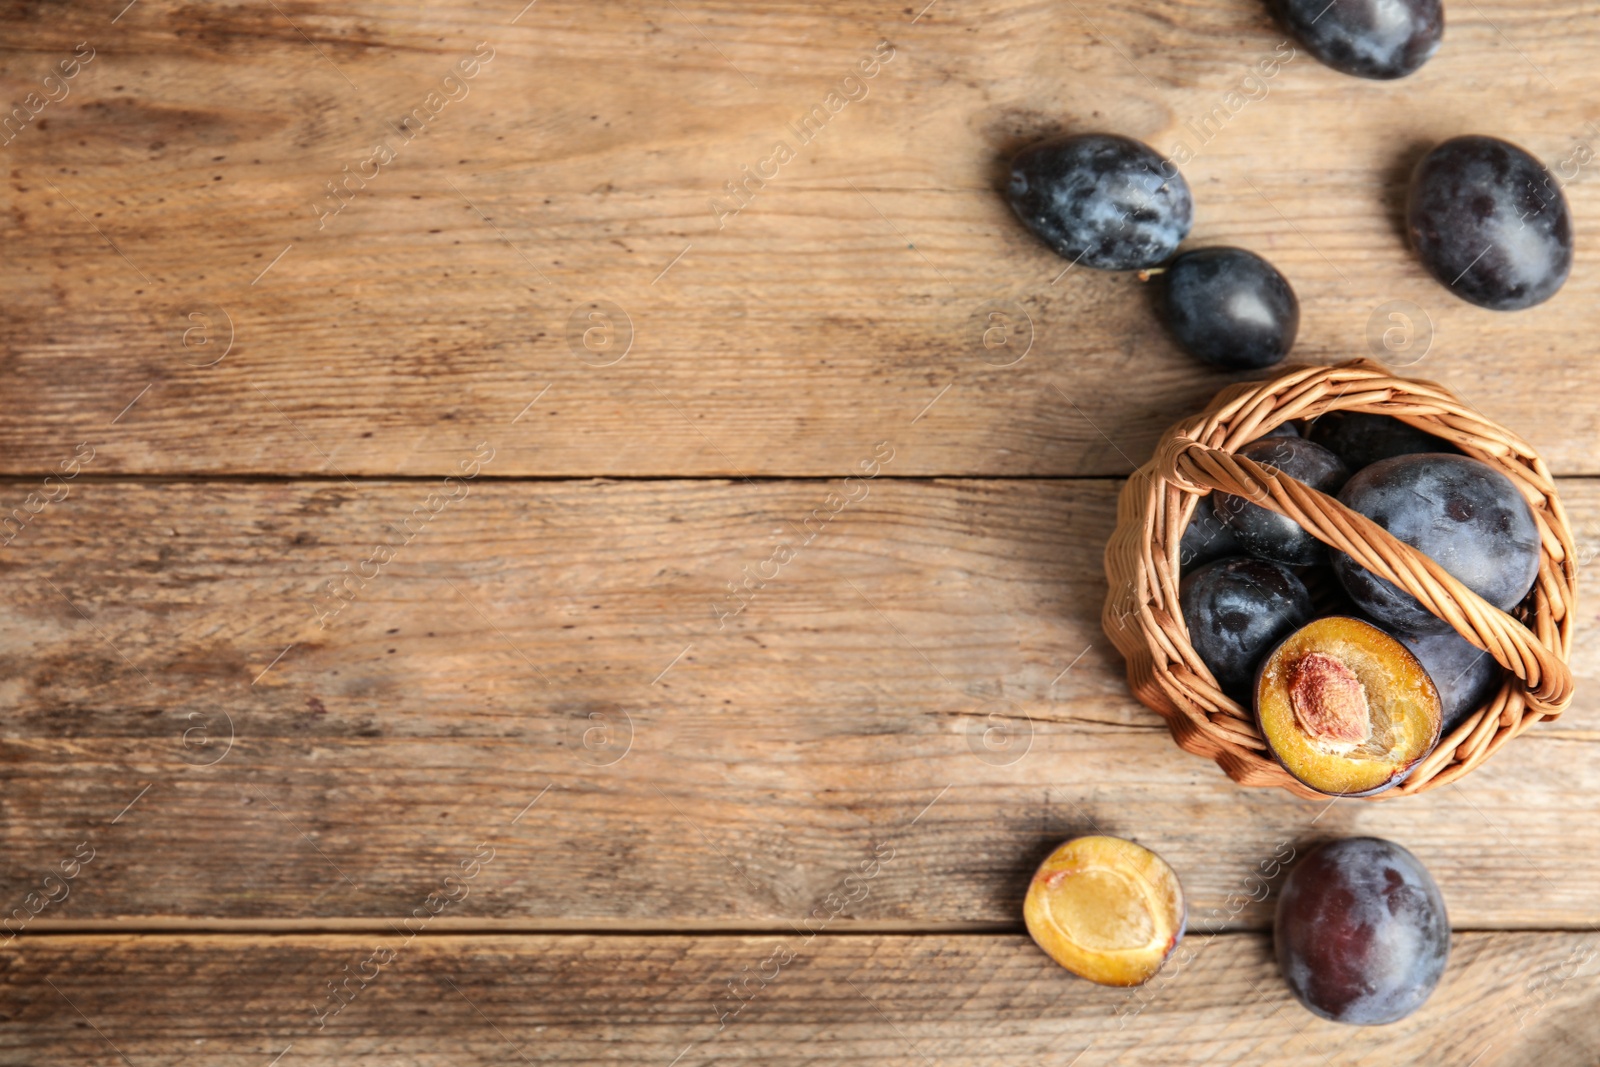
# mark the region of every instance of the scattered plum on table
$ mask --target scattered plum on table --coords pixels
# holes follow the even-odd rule
[[[1573,262],[1573,228],[1565,196],[1541,161],[1516,145],[1489,136],[1469,135],[1446,140],[1419,161],[1412,177],[1407,206],[1407,226],[1411,241],[1423,265],[1454,294],[1474,304],[1495,310],[1516,310],[1534,306],[1552,297],[1566,281]]]
[[[1299,325],[1299,304],[1291,285],[1267,260],[1245,249],[1230,247],[1210,247],[1180,254],[1165,268],[1164,312],[1169,328],[1183,349],[1207,363],[1229,371],[1258,370],[1280,362],[1292,348]]]
[[[1295,996],[1313,1013],[1334,1021],[1359,1025],[1380,1025],[1403,1019],[1425,1003],[1439,982],[1449,957],[1451,933],[1445,902],[1433,878],[1415,856],[1397,844],[1377,838],[1347,838],[1326,843],[1307,855],[1287,876],[1278,900],[1273,930],[1279,968]]]
[[[1030,935],[1052,959],[1079,976],[1104,985],[1131,986],[1145,982],[1156,973],[1184,935],[1187,909],[1176,872],[1157,854],[1132,842],[1109,836],[1083,836],[1062,844],[1040,865],[1031,882],[1024,903],[1024,919]]]
[[[1106,270],[1136,270],[1156,267],[1171,256],[1188,233],[1194,216],[1191,191],[1176,166],[1139,141],[1113,134],[1088,133],[1047,140],[1026,147],[1013,159],[1007,193],[1010,205],[1024,224],[1062,256],[1082,266]]]
[[[1403,77],[1416,71],[1436,53],[1442,41],[1444,22],[1442,0],[1273,0],[1277,13],[1297,40],[1320,61],[1337,71],[1359,77],[1385,80]]]

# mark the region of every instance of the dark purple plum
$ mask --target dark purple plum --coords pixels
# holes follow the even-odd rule
[[[1489,699],[1504,680],[1505,671],[1490,654],[1478,648],[1454,631],[1439,634],[1413,635],[1397,630],[1393,633],[1417,658],[1428,673],[1440,695],[1443,708],[1443,734],[1447,735]]]
[[[1172,261],[1165,270],[1164,314],[1171,332],[1186,351],[1210,365],[1233,371],[1260,369],[1281,362],[1295,341],[1299,322],[1299,303],[1288,281],[1267,260],[1242,248],[1214,247],[1184,253]]]
[[[1312,597],[1318,616],[1333,614],[1351,614],[1355,609],[1347,594],[1333,573],[1331,565],[1324,564],[1315,566],[1299,568],[1296,572]]]
[[[1419,1008],[1435,990],[1448,961],[1451,933],[1445,902],[1431,875],[1408,849],[1378,838],[1350,838],[1330,842],[1313,850],[1291,872],[1282,887],[1276,909],[1274,937],[1278,965],[1292,992],[1314,1014],[1333,1021],[1357,1025],[1380,1025],[1401,1020]]]
[[[1184,579],[1180,587],[1180,603],[1192,646],[1227,695],[1247,703],[1259,660],[1287,636],[1311,619],[1314,607],[1304,585],[1288,568],[1263,560],[1241,557],[1209,563]]]
[[[1215,493],[1200,498],[1190,522],[1186,528],[1179,546],[1180,573],[1186,574],[1195,568],[1218,559],[1245,554],[1232,531],[1217,519],[1213,506]]]
[[[1262,435],[1259,439],[1279,437],[1298,437],[1303,436],[1292,422],[1284,423]]]
[[[1488,602],[1506,611],[1516,606],[1528,592],[1538,574],[1542,541],[1530,507],[1509,478],[1483,463],[1464,456],[1424,453],[1383,459],[1354,474],[1338,497],[1341,501],[1429,557]],[[1427,611],[1416,599],[1356,564],[1345,553],[1333,552],[1333,570],[1359,608],[1381,624],[1414,634],[1445,633],[1451,626]]]
[[[1320,416],[1309,427],[1305,436],[1340,456],[1351,471],[1357,471],[1375,462],[1398,455],[1421,453],[1452,453],[1457,451],[1454,446],[1444,440],[1393,417],[1368,412],[1334,411]]]
[[[1407,225],[1411,240],[1423,265],[1454,294],[1469,302],[1495,310],[1514,310],[1534,306],[1552,297],[1566,281],[1573,262],[1573,229],[1566,199],[1543,164],[1520,147],[1495,138],[1474,135],[1454,138],[1441,143],[1419,162],[1412,177],[1407,208]]]
[[[1063,257],[1088,267],[1106,270],[1132,270],[1156,267],[1172,255],[1189,232],[1194,214],[1190,190],[1176,166],[1139,141],[1112,134],[1080,134],[1040,142],[1023,149],[1012,161],[1007,195],[1012,208],[1025,225]]]
[[[1215,505],[1217,517],[1231,529],[1247,552],[1260,558],[1293,566],[1313,565],[1328,560],[1327,547],[1292,520],[1237,496],[1218,494]],[[1300,437],[1264,437],[1238,448],[1237,455],[1270,467],[1325,493],[1337,493],[1349,476],[1349,471],[1339,457],[1320,445]]]
[[[1364,78],[1386,80],[1402,77],[1415,71],[1436,53],[1442,39],[1444,24],[1442,0],[1273,0],[1272,6],[1293,35],[1321,62],[1340,72]]]

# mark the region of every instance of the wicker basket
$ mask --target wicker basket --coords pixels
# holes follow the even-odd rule
[[[1350,555],[1357,563],[1410,593],[1510,672],[1497,694],[1448,735],[1402,784],[1373,798],[1413,794],[1457,780],[1533,723],[1558,716],[1571,701],[1573,684],[1567,664],[1575,618],[1576,563],[1569,524],[1547,467],[1527,444],[1434,383],[1395,377],[1380,365],[1362,359],[1334,367],[1293,367],[1266,381],[1236,385],[1221,392],[1203,413],[1177,424],[1164,435],[1153,459],[1131,475],[1120,496],[1117,527],[1105,553],[1109,590],[1102,621],[1107,635],[1126,658],[1130,688],[1139,700],[1164,716],[1182,749],[1214,759],[1229,776],[1245,786],[1280,786],[1308,799],[1320,796],[1291,777],[1267,753],[1252,711],[1225,696],[1192,647],[1179,605],[1179,544],[1199,497],[1214,489],[1235,494],[1293,519],[1323,542]],[[1521,605],[1508,614],[1487,603],[1422,554],[1339,502],[1285,475],[1234,455],[1235,450],[1289,420],[1310,419],[1335,409],[1387,414],[1456,444],[1467,455],[1510,476],[1532,507],[1544,543],[1537,582]]]

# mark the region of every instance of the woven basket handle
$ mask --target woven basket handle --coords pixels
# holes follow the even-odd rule
[[[1568,665],[1518,620],[1482,599],[1433,560],[1337,500],[1277,470],[1192,439],[1174,438],[1163,443],[1156,460],[1160,471],[1170,482],[1234,494],[1293,520],[1319,540],[1351,557],[1357,564],[1415,597],[1423,606],[1522,680],[1531,709],[1543,715],[1557,716],[1571,700],[1575,685]]]

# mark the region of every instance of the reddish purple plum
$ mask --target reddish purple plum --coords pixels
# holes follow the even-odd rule
[[[1449,957],[1451,930],[1443,897],[1430,874],[1409,850],[1377,837],[1336,840],[1315,849],[1288,875],[1279,897],[1273,931],[1279,968],[1295,996],[1313,1013],[1329,1020],[1357,1025],[1380,1025],[1401,1020],[1419,1008],[1437,987]]]

